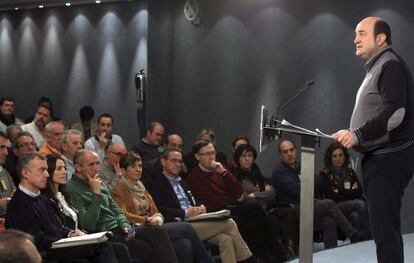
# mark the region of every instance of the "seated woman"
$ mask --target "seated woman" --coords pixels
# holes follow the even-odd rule
[[[64,160],[61,158],[54,155],[48,155],[47,158],[48,170],[49,176],[47,180],[46,188],[41,191],[44,195],[50,198],[55,208],[56,214],[64,226],[68,228],[81,233],[86,232],[78,229],[78,218],[76,212],[71,203],[69,194],[66,192],[65,187],[67,180],[67,175]],[[95,258],[90,260],[94,262],[108,262],[109,260],[106,250],[111,251],[113,250],[118,261],[119,262],[131,262],[127,248],[123,243],[104,242],[94,248],[95,252]]]
[[[132,152],[130,152],[121,158],[120,162],[120,166],[123,171],[124,176],[112,190],[112,194],[113,198],[120,208],[124,213],[128,220],[134,223],[144,225],[158,225],[165,229],[169,236],[173,244],[180,263],[186,262],[191,263],[196,259],[201,263],[210,263],[214,261],[208,254],[191,225],[185,222],[175,222],[163,224],[163,216],[159,212],[152,198],[140,180],[142,172],[142,168],[141,157]]]
[[[275,231],[276,235],[280,235],[280,239],[282,240],[284,245],[292,255],[287,256],[294,256],[296,248],[298,236],[297,229],[297,213],[292,207],[272,207],[272,202],[275,198],[275,194],[274,189],[271,185],[267,184],[265,179],[258,165],[254,162],[257,156],[257,153],[254,147],[248,144],[240,144],[235,150],[233,154],[235,165],[231,166],[230,170],[235,177],[242,183],[244,194],[248,201],[253,201],[258,203],[264,207],[268,208],[272,212],[267,216]]]
[[[365,239],[370,237],[370,230],[368,220],[368,215],[366,205],[362,195],[363,193],[361,185],[354,170],[349,167],[349,155],[347,149],[338,143],[334,143],[330,144],[325,153],[324,161],[325,167],[319,174],[320,179],[322,182],[321,197],[333,200],[355,228],[364,232]]]

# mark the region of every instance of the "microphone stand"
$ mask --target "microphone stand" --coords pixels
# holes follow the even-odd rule
[[[272,115],[272,120],[274,124],[275,122],[277,126],[279,112],[284,108],[292,101],[307,89],[315,83],[314,80],[308,80],[303,87],[289,99],[285,102],[277,107]]]

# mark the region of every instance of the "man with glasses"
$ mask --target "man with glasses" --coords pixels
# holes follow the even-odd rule
[[[20,180],[17,174],[16,168],[18,160],[18,158],[24,154],[37,152],[36,144],[33,137],[30,133],[26,131],[22,131],[17,134],[12,143],[12,150],[9,155],[5,164],[6,169],[10,174],[13,179],[15,186],[19,186]]]
[[[120,168],[119,164],[121,157],[127,153],[127,150],[123,144],[118,143],[110,144],[106,151],[105,156],[103,162],[100,163],[99,168],[99,175],[103,182],[105,182],[110,190],[116,185],[123,175],[122,169]]]
[[[187,178],[191,188],[194,192],[197,199],[204,203],[209,211],[214,211],[222,209],[229,205],[234,205],[244,200],[242,185],[240,183],[231,173],[228,169],[224,167],[221,163],[216,161],[216,153],[214,145],[210,142],[202,140],[197,142],[193,145],[192,151],[195,157],[198,161],[198,165],[190,172]]]

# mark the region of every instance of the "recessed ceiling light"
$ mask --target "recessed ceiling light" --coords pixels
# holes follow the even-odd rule
[[[71,3],[68,2],[64,4],[67,6],[71,6]]]
[[[40,8],[44,8],[44,6],[42,5],[37,6]]]
[[[96,1],[94,2],[98,4],[102,2],[100,0],[96,0]]]
[[[19,10],[19,8],[17,7],[15,7],[14,10]]]

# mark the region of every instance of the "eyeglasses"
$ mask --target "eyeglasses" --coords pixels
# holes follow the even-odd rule
[[[36,143],[34,142],[25,142],[27,143],[22,143],[17,145],[17,148],[26,147],[31,147],[29,146],[33,147],[36,147]]]
[[[199,155],[204,156],[210,156],[211,157],[216,155],[216,152],[215,151],[211,151],[211,152],[202,153],[198,153]]]

